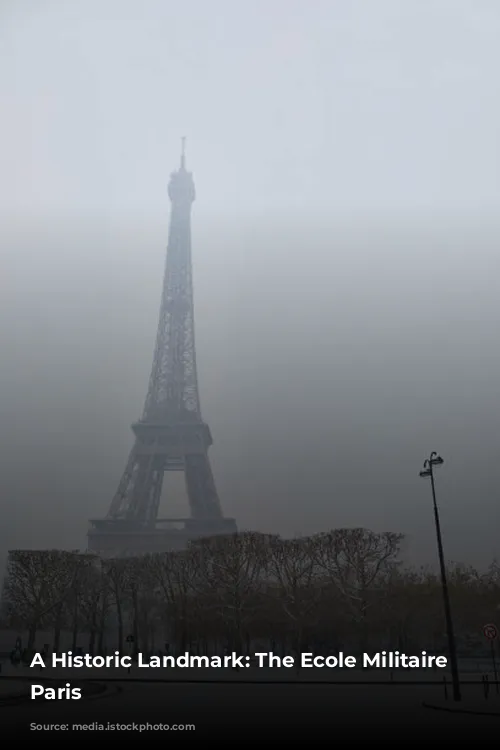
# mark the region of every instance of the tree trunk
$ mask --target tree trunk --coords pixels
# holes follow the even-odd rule
[[[138,609],[138,602],[137,591],[133,591],[133,625],[134,647],[134,658],[137,658],[137,654],[139,653],[139,637],[138,616],[139,618]]]
[[[93,656],[95,649],[96,634],[98,627],[97,623],[98,615],[98,600],[94,602],[92,610],[92,615],[90,624],[89,643],[89,651]]]
[[[54,631],[53,648],[53,652],[58,653],[60,648],[60,644],[62,621],[62,604],[57,607],[55,618]]]
[[[300,624],[297,628],[295,638],[295,670],[297,675],[299,675],[301,668],[301,658],[303,635],[303,629]]]
[[[103,596],[99,620],[98,635],[98,644],[97,649],[99,655],[103,655],[104,645],[104,635],[106,616],[106,603]]]
[[[77,647],[78,633],[78,603],[76,599],[75,604],[73,611],[72,634],[72,647],[73,653],[75,652]]]
[[[180,636],[181,654],[187,649],[188,636],[187,627],[187,616],[186,607],[183,601],[181,605],[180,620]]]
[[[361,603],[360,611],[359,630],[359,649],[361,654],[367,652],[369,646],[368,639],[367,605],[364,599]]]
[[[27,649],[28,653],[30,653],[34,650],[36,638],[38,628],[38,624],[36,621],[29,624]]]
[[[124,635],[123,632],[123,614],[121,604],[118,596],[116,596],[116,605],[118,625],[118,651],[123,652]]]
[[[156,649],[156,629],[152,626],[150,633],[150,637],[148,642],[148,646],[153,653]]]

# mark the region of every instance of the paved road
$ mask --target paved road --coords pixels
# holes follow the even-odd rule
[[[197,733],[214,732],[227,736],[234,730],[241,739],[241,731],[246,729],[271,730],[307,728],[308,735],[313,736],[315,732],[324,739],[326,730],[330,731],[349,726],[357,732],[367,728],[424,727],[455,727],[462,731],[500,727],[498,717],[457,715],[423,708],[422,701],[443,697],[440,688],[417,686],[289,685],[171,684],[126,682],[112,685],[113,692],[104,697],[86,701],[29,702],[23,705],[0,707],[0,724],[28,728],[32,721],[43,725],[67,723],[113,723],[148,722],[152,724],[195,724]]]
[[[25,694],[29,691],[29,683],[25,680],[0,680],[0,700],[6,697],[19,696]]]

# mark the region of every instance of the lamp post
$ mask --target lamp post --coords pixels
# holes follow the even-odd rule
[[[432,493],[434,516],[439,559],[442,590],[446,625],[449,655],[452,676],[453,696],[454,701],[461,701],[461,694],[456,647],[448,588],[439,514],[436,498],[434,475],[434,467],[442,465],[444,461],[436,452],[432,452],[429,458],[424,463],[423,469],[420,473],[420,477],[430,477]]]

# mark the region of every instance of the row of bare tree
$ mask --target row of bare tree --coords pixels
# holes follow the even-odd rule
[[[218,653],[225,647],[240,653],[251,652],[254,642],[264,642],[277,651],[323,650],[400,648],[405,651],[418,648],[442,649],[444,638],[440,579],[430,570],[405,568],[399,560],[402,534],[377,533],[364,529],[340,529],[306,538],[289,539],[249,532],[197,540],[186,550],[106,561],[86,553],[58,551],[10,551],[2,598],[2,626],[28,633],[27,650],[32,651],[39,631],[53,630],[52,650],[60,652],[61,632],[72,632],[72,647],[75,651],[85,633],[85,651],[102,654],[111,643],[122,652],[130,641],[138,651],[149,652],[168,641],[176,652]],[[454,617],[462,649],[481,632],[482,624],[492,621],[500,603],[500,567],[494,562],[485,573],[459,565],[450,566],[448,572]]]

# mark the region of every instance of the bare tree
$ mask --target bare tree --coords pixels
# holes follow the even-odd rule
[[[389,639],[390,644],[395,644],[402,651],[409,651],[422,634],[427,640],[427,644],[431,642],[431,634],[427,624],[434,622],[439,591],[437,580],[424,569],[395,568],[391,573],[387,581],[383,603],[381,628]]]
[[[216,627],[224,636],[229,647],[239,653],[243,653],[244,646],[248,647],[251,623],[256,614],[259,593],[265,571],[268,566],[269,537],[259,533],[245,532],[244,533],[214,537],[198,540],[191,548],[198,557],[198,575],[195,580],[198,595],[202,597],[208,617],[215,617]]]
[[[146,556],[125,558],[122,564],[122,574],[121,586],[126,601],[130,607],[131,635],[133,639],[133,649],[135,656],[141,650],[139,641],[144,640],[144,630],[141,626],[145,618],[145,604],[151,605],[150,593],[155,582]]]
[[[108,581],[100,559],[94,559],[88,571],[85,580],[85,586],[81,586],[79,592],[79,608],[83,629],[89,634],[88,651],[92,654],[96,652],[103,654],[105,629],[111,606],[111,594]]]
[[[379,604],[386,595],[391,574],[399,563],[398,557],[403,535],[389,532],[377,533],[361,528],[348,529],[344,528],[317,535],[313,538],[314,558],[319,567],[340,592],[352,619],[359,629],[361,650],[365,651],[367,635],[367,619],[370,608],[375,604]]]
[[[126,606],[127,586],[127,563],[125,557],[111,560],[103,560],[102,565],[103,574],[106,578],[111,600],[115,608],[117,621],[118,639],[118,650],[123,652],[124,644],[124,610]]]
[[[365,652],[370,638],[377,648],[385,647],[442,649],[445,639],[441,582],[435,569],[402,568],[397,559],[403,535],[373,532],[365,529],[340,529],[308,538],[287,540],[250,532],[198,540],[187,549],[137,558],[100,560],[91,555],[59,551],[12,551],[9,556],[2,602],[3,625],[28,631],[28,649],[32,652],[39,629],[54,628],[54,651],[58,651],[62,629],[70,631],[74,648],[80,633],[88,633],[88,650],[103,653],[106,624],[117,630],[119,650],[124,650],[125,627],[134,635],[134,649],[147,650],[162,627],[165,638],[180,651],[199,649],[208,654],[223,645],[242,654],[250,650],[251,641],[262,640],[300,651],[308,644],[314,652],[325,647],[339,649],[352,640]],[[494,561],[485,573],[466,565],[448,564],[447,572],[458,641],[480,651],[484,647],[483,624],[495,621],[500,610],[500,566]]]
[[[314,618],[321,592],[317,566],[310,538],[302,538],[285,540],[275,537],[270,544],[270,575],[267,587],[267,593],[276,598],[291,627],[292,646],[298,656],[303,648],[306,629],[310,631]],[[295,664],[300,668],[299,657]]]
[[[9,553],[6,579],[3,595],[11,624],[28,628],[28,652],[33,650],[38,629],[46,622],[49,615],[68,601],[74,583],[77,567],[75,562],[79,557],[78,553],[55,550],[43,551],[28,551],[16,550]]]
[[[85,624],[85,613],[83,608],[83,604],[93,583],[94,571],[94,566],[97,559],[95,556],[88,554],[75,555],[68,563],[71,567],[71,587],[67,598],[68,620],[71,631],[72,640],[71,647],[73,651],[77,650],[79,633]]]
[[[175,639],[179,645],[181,651],[186,649],[189,639],[189,616],[194,594],[194,582],[198,573],[198,557],[190,549],[186,550],[151,555],[145,558],[151,583],[151,587],[155,589],[161,601],[160,608],[165,622],[170,622],[174,629]]]

